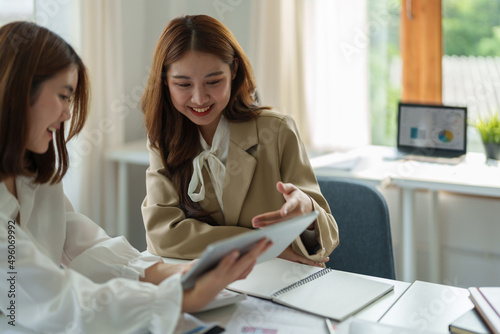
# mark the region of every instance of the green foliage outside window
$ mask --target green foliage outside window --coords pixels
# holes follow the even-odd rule
[[[500,56],[500,0],[443,0],[443,22],[444,54],[449,55],[478,56]]]
[[[370,77],[370,104],[371,126],[371,141],[373,145],[381,145],[394,146],[396,142],[397,105],[401,95],[400,59],[399,42],[399,22],[400,0],[370,0],[368,3],[368,11],[369,25],[372,29],[370,35],[369,63]]]

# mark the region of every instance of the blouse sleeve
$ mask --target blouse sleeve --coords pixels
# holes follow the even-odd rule
[[[321,192],[312,168],[309,161],[306,150],[298,134],[295,123],[291,117],[286,116],[280,126],[279,139],[281,170],[282,181],[294,184],[311,198],[314,209],[318,211],[319,215],[314,224],[314,229],[317,244],[311,253],[310,248],[305,246],[303,238],[298,238],[292,245],[293,251],[314,261],[320,261],[331,254],[334,249],[339,243],[339,237],[337,224],[331,212],[328,204]]]
[[[105,231],[84,215],[68,211],[66,215],[67,226],[62,263],[65,266],[81,273],[95,282],[100,283],[104,282],[116,277],[123,277],[137,280],[145,275],[145,269],[161,261],[161,258],[154,256],[142,256],[140,252],[131,246],[127,240],[123,237],[110,238]]]
[[[157,286],[124,278],[115,278],[102,283],[95,282],[73,269],[63,269],[44,254],[23,230],[9,221],[7,217],[0,213],[0,265],[2,272],[6,273],[9,279],[0,279],[0,290],[11,294],[3,293],[0,297],[0,310],[7,316],[7,320],[27,328],[43,332],[129,333],[149,330],[154,333],[170,333],[174,331],[181,307],[182,293],[179,274],[170,277]],[[95,233],[99,245],[103,246],[112,241],[95,228],[91,233]],[[74,261],[85,254],[76,248],[69,249],[67,256],[76,255]]]
[[[159,153],[148,144],[150,155],[150,165],[146,172],[146,186],[147,194],[141,208],[145,226],[148,251],[159,256],[189,259],[197,258],[210,243],[249,231],[249,229],[241,226],[227,226],[213,225],[194,219],[186,217],[183,211],[179,206],[179,199],[173,184],[165,174],[163,163]]]

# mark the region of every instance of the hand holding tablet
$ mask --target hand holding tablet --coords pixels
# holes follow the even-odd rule
[[[209,245],[191,270],[182,277],[182,284],[184,289],[189,289],[193,287],[197,279],[208,271],[215,267],[221,260],[226,255],[232,251],[237,250],[240,254],[244,254],[250,250],[262,239],[266,238],[274,244],[257,259],[257,264],[274,258],[281,254],[310,224],[314,222],[318,215],[316,210],[311,213],[283,221],[261,229],[255,230],[230,238]]]

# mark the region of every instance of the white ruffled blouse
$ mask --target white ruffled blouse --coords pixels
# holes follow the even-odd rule
[[[75,213],[64,195],[61,183],[53,185],[35,185],[29,177],[16,177],[18,200],[9,192],[4,183],[0,181],[0,264],[2,275],[0,282],[0,309],[7,321],[15,320],[14,324],[40,332],[61,333],[142,333],[150,331],[154,333],[170,333],[174,331],[180,314],[182,295],[179,273],[157,285],[137,281],[144,274],[145,269],[162,259],[152,256],[143,256],[122,237],[110,238],[99,226],[83,215]],[[21,224],[12,224],[19,212]]]

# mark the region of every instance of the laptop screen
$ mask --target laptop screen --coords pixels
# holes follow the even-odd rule
[[[466,144],[467,108],[436,105],[410,104],[400,103],[398,113],[398,150],[406,153],[417,154],[422,154],[432,156],[459,156],[466,153]]]

